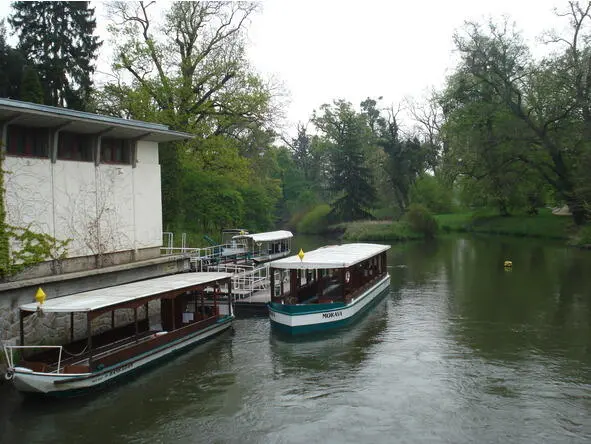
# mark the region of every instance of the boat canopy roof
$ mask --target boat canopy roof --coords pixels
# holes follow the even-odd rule
[[[324,247],[304,253],[303,259],[296,255],[274,261],[270,263],[270,268],[293,269],[324,269],[347,268],[379,254],[389,249],[389,245],[374,244],[366,243],[349,243],[351,244],[334,245]]]
[[[266,242],[275,241],[292,238],[293,234],[289,231],[283,230],[279,230],[277,231],[267,232],[248,234],[233,236],[233,239],[251,239],[255,242]]]
[[[189,290],[197,286],[214,283],[231,277],[231,273],[211,272],[191,272],[171,275],[99,289],[69,295],[46,300],[42,306],[43,312],[89,312],[126,304],[135,301],[139,302],[143,299],[153,298],[168,293],[185,289]],[[35,302],[20,306],[20,310],[32,312],[38,310],[39,304]]]

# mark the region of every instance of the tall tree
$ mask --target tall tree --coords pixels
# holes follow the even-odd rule
[[[4,20],[0,20],[0,97],[16,99],[20,99],[20,89],[23,70],[25,62],[25,58],[20,51],[10,46],[6,40],[6,29]]]
[[[469,75],[488,89],[509,112],[522,122],[527,131],[518,137],[530,137],[526,144],[529,151],[520,154],[520,159],[537,170],[569,206],[576,224],[583,224],[586,218],[586,202],[577,183],[576,166],[584,152],[588,150],[588,143],[582,131],[576,129],[576,122],[581,122],[579,115],[585,115],[580,100],[570,93],[572,78],[568,65],[557,60],[547,59],[538,65],[534,63],[521,36],[506,21],[500,25],[490,22],[486,28],[474,23],[467,23],[464,34],[456,33],[455,42],[461,56],[459,72]],[[583,20],[588,16],[588,10],[582,10]],[[575,39],[578,32],[575,26]]]
[[[39,75],[45,96],[45,104],[82,110],[87,107],[92,89],[92,75],[95,69],[94,64],[101,42],[94,34],[96,23],[94,16],[94,8],[90,8],[89,1],[17,1],[12,4],[13,11],[9,18],[9,22],[19,36],[19,50],[26,55],[29,61],[34,63],[34,67]]]
[[[342,100],[337,100],[331,105],[325,104],[320,109],[320,113],[314,113],[313,122],[318,129],[322,131],[327,139],[331,143],[330,156],[331,161],[330,178],[330,184],[334,197],[331,213],[335,218],[345,221],[373,218],[369,210],[375,206],[376,192],[372,182],[371,171],[367,164],[367,154],[366,150],[369,139],[369,131],[364,116],[354,110],[350,103]]]
[[[150,120],[156,119],[174,129],[194,133],[196,138],[178,147],[162,147],[160,154],[162,169],[163,214],[165,223],[182,224],[184,202],[194,202],[198,189],[187,195],[191,188],[181,186],[178,174],[201,175],[203,171],[222,175],[236,183],[252,184],[273,188],[272,184],[261,182],[262,175],[243,167],[266,168],[259,160],[270,139],[269,127],[274,115],[272,88],[249,68],[245,53],[245,30],[251,16],[257,9],[257,5],[249,2],[173,2],[162,11],[155,10],[154,2],[115,2],[111,4],[111,32],[115,39],[114,81],[106,85],[98,98],[98,107],[103,113]],[[208,181],[205,186],[213,186],[214,181]],[[187,172],[187,165],[196,170]],[[249,158],[238,161],[241,155]],[[222,159],[228,162],[222,165]]]

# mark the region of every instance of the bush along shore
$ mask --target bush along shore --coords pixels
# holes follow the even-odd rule
[[[423,208],[416,209],[409,211],[400,221],[360,221],[340,224],[331,226],[329,231],[341,234],[343,239],[349,241],[403,241],[425,239],[456,232],[527,237],[554,240],[563,240],[569,245],[584,248],[591,248],[591,226],[576,227],[570,217],[553,215],[550,209],[541,209],[537,215],[518,214],[509,216],[500,216],[493,213],[480,211],[448,214],[432,215]]]

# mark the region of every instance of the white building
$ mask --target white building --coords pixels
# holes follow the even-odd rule
[[[59,262],[60,271],[78,271],[113,264],[119,264],[159,256],[162,243],[162,216],[160,168],[158,154],[158,143],[188,139],[190,135],[169,130],[166,125],[117,118],[0,98],[0,123],[2,146],[4,154],[4,177],[6,220],[8,224],[21,227],[27,226],[38,232],[46,233],[59,240],[70,239],[67,249],[67,260]],[[49,264],[44,272],[39,266],[38,275],[50,274]]]

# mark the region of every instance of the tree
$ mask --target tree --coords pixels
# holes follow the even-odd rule
[[[367,154],[366,150],[369,137],[365,119],[362,115],[354,111],[350,103],[342,100],[337,100],[331,105],[326,104],[320,107],[320,113],[314,113],[313,122],[318,129],[322,131],[327,139],[332,145],[330,149],[330,188],[334,196],[331,213],[333,217],[345,221],[349,221],[373,217],[369,211],[375,204],[376,194],[372,181],[370,170],[366,163]]]
[[[24,70],[20,91],[21,90],[20,99],[27,102],[36,103],[42,104],[44,99],[42,87],[37,73],[34,68],[27,66]]]
[[[486,29],[475,23],[467,23],[464,34],[456,33],[454,40],[462,58],[458,71],[472,77],[487,88],[504,108],[522,122],[526,131],[520,135],[528,149],[518,155],[521,161],[536,169],[543,178],[554,187],[559,196],[569,205],[575,224],[581,224],[586,220],[585,200],[577,183],[575,166],[583,153],[588,150],[588,140],[576,126],[582,122],[578,115],[584,113],[581,107],[582,100],[570,94],[572,79],[568,65],[557,60],[548,59],[537,65],[533,62],[520,35],[505,22],[500,24],[489,23]],[[588,10],[582,10],[583,16],[582,20],[588,17]],[[578,39],[578,32],[575,25],[574,38]]]
[[[23,70],[25,62],[25,58],[20,51],[10,46],[6,41],[6,28],[3,20],[0,20],[0,97],[16,99],[20,99],[20,89]]]
[[[12,3],[13,11],[9,18],[9,22],[19,36],[18,49],[32,62],[39,76],[45,95],[45,104],[83,110],[88,104],[92,88],[92,75],[95,69],[93,64],[101,43],[98,37],[93,35],[96,25],[93,8],[89,7],[90,2],[78,1],[56,1],[52,2],[38,1],[19,1]]]
[[[260,180],[258,172],[260,154],[269,146],[269,128],[276,110],[272,102],[274,88],[250,70],[245,54],[244,34],[249,18],[258,9],[256,4],[245,2],[174,2],[162,15],[163,21],[159,22],[152,2],[116,2],[111,5],[112,24],[109,29],[117,40],[115,61],[113,67],[115,80],[107,84],[97,99],[97,107],[107,114],[159,121],[168,125],[173,129],[192,133],[197,136],[181,146],[160,148],[162,171],[163,215],[165,223],[181,224],[183,203],[192,204],[194,196],[185,196],[187,188],[180,185],[179,174],[200,174],[200,170],[209,170],[210,165],[220,165],[219,158],[231,160],[219,174],[241,183]],[[180,165],[188,160],[194,171],[190,173]],[[249,160],[245,162],[235,162],[240,154],[247,156]],[[248,166],[254,166],[256,170],[248,171]]]

